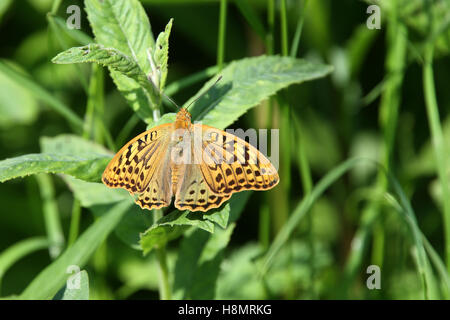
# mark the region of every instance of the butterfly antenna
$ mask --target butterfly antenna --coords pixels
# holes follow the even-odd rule
[[[155,90],[156,91],[162,96],[168,100],[175,106],[179,109],[181,109],[181,107],[171,98],[158,89],[152,80],[150,76],[148,78],[149,81],[152,85]]]
[[[179,109],[181,109],[181,107],[171,98],[162,92],[155,83],[152,78],[154,72],[158,72],[159,71],[155,64],[151,55],[151,49],[150,47],[147,51],[147,57],[151,66],[151,68],[152,72],[147,76],[148,81],[151,83],[155,91],[168,100],[175,106]]]
[[[205,91],[199,96],[189,104],[186,108],[187,109],[194,103],[197,101],[212,89],[222,78],[222,76],[219,76],[217,80]]]

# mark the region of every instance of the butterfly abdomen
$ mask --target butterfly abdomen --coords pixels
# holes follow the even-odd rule
[[[184,172],[184,166],[180,164],[172,164],[171,169],[172,169],[171,172],[172,172],[171,179],[172,190],[173,194],[175,194],[178,188],[178,185],[182,183],[182,179]]]
[[[172,147],[171,154],[170,166],[171,168],[171,180],[172,192],[175,194],[179,184],[181,184],[183,175],[185,170],[184,155],[184,151],[183,146],[178,143],[176,145]]]

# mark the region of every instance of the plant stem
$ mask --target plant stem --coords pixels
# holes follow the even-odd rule
[[[156,253],[159,263],[159,285],[160,299],[163,300],[171,300],[171,292],[169,280],[168,270],[167,263],[165,246],[161,246],[163,247],[156,249]]]
[[[303,196],[306,197],[310,194],[313,188],[313,183],[311,175],[311,171],[304,147],[303,141],[302,129],[300,121],[294,114],[293,118],[298,134],[298,144],[298,155],[301,178],[303,190]],[[309,264],[311,273],[310,277],[311,279],[309,291],[311,294],[311,298],[316,299],[315,280],[316,271],[315,264],[315,250],[313,232],[314,225],[313,224],[313,220],[311,215],[307,215],[306,219],[307,227],[307,237],[308,245],[310,252],[308,264]]]
[[[385,233],[384,233],[382,221],[379,220],[374,224],[373,229],[373,239],[372,248],[371,259],[372,263],[376,265],[381,266],[383,265],[384,258],[385,238]]]
[[[121,130],[117,136],[115,144],[119,146],[123,145],[127,140],[131,132],[136,125],[140,122],[140,118],[138,117],[136,113],[133,113]]]
[[[217,58],[217,65],[220,71],[223,67],[224,58],[226,29],[227,6],[227,0],[221,0],[220,5],[219,29],[218,41]]]
[[[73,202],[71,218],[70,225],[68,240],[68,244],[67,247],[70,247],[76,240],[78,236],[79,232],[79,228],[81,216],[81,207],[80,203],[78,199],[74,198],[74,202]]]
[[[171,300],[171,292],[169,280],[169,275],[167,263],[167,259],[166,254],[165,245],[161,245],[161,246],[155,249],[156,253],[156,256],[158,260],[159,272],[159,292],[161,300]],[[159,220],[162,216],[162,211],[159,209],[155,209],[154,212],[155,217],[155,221]]]
[[[277,210],[274,222],[275,232],[278,232],[286,222],[290,212],[288,195],[291,189],[291,147],[292,143],[291,138],[291,115],[290,108],[287,97],[288,97],[288,91],[287,89],[277,94],[278,101],[279,119],[280,117],[279,125],[282,130],[280,130],[280,149],[282,153],[280,156],[281,160],[280,167],[280,174],[281,188],[278,189],[279,204],[279,210]],[[281,29],[282,55],[287,57],[288,53],[287,24],[285,0],[282,0],[281,5],[280,17]]]
[[[289,214],[289,197],[291,181],[291,176],[290,172],[291,168],[291,144],[290,113],[289,107],[284,98],[286,92],[282,92],[277,94],[276,98],[277,104],[274,108],[273,122],[282,129],[279,132],[279,139],[280,161],[279,166],[280,186],[274,189],[272,193],[273,197],[271,203],[271,217],[272,221],[271,225],[275,234],[279,232],[279,231],[287,221]]]
[[[293,118],[293,122],[296,128],[297,134],[298,156],[299,165],[301,174],[301,178],[303,190],[305,194],[309,194],[313,188],[313,184],[312,180],[310,166],[306,154],[303,141],[302,129],[300,121],[294,113]]]
[[[168,270],[166,252],[165,248],[166,244],[162,244],[157,248],[155,249],[156,253],[156,257],[158,261],[159,273],[159,294],[161,300],[171,300],[171,289],[169,281],[169,274]],[[160,209],[154,209],[154,221],[158,221],[163,215],[163,211]],[[153,114],[153,119],[155,122],[159,120],[160,116],[159,113],[160,107],[159,105]]]
[[[434,78],[432,65],[433,55],[433,45],[431,44],[427,46],[425,53],[425,62],[423,68],[423,82],[426,108],[429,124],[431,131],[432,140],[439,180],[442,190],[443,216],[445,244],[445,259],[448,272],[450,272],[450,202],[448,182],[446,155],[447,155],[440,120],[437,102],[435,92]]]
[[[258,233],[259,242],[264,250],[267,250],[269,246],[270,238],[270,209],[266,201],[262,206],[259,211],[259,235]]]
[[[300,11],[300,16],[297,23],[296,29],[292,43],[290,54],[291,57],[296,57],[297,55],[300,42],[304,21],[304,14],[306,5],[308,1],[309,0],[303,0],[302,3]]]
[[[268,8],[267,7],[268,14],[267,12],[268,32],[266,38],[266,50],[269,56],[274,54],[274,31],[275,11],[275,5],[274,0],[268,0],[267,4]]]
[[[286,0],[281,0],[280,16],[281,24],[281,52],[283,56],[288,56],[288,32],[287,19],[286,4]]]
[[[398,20],[397,11],[399,10],[397,1],[393,5],[393,11],[388,20],[386,37],[387,43],[387,50],[385,68],[388,75],[381,98],[379,112],[379,119],[383,134],[383,151],[380,162],[387,172],[390,172],[391,168],[392,151],[395,144],[395,140],[401,96],[401,92],[407,48],[407,28]],[[381,209],[380,204],[376,201],[370,201],[363,210],[360,225],[352,241],[353,245],[351,247],[344,271],[341,292],[344,296],[338,298],[346,298],[352,281],[358,273],[362,263],[364,254],[369,246],[368,244],[372,230],[373,224],[377,221]],[[378,174],[375,188],[376,192],[382,193],[386,191],[388,186],[387,176],[379,172]],[[377,257],[380,257],[383,253],[382,248],[378,248]],[[384,233],[384,228],[380,228],[379,231]],[[375,239],[375,241],[381,244],[380,239]]]
[[[52,14],[56,14],[62,2],[62,0],[54,0],[52,5],[51,12]]]
[[[259,211],[259,241],[261,245],[264,249],[267,249],[270,241],[271,213],[271,208],[275,208],[275,203],[276,193],[274,194],[269,194],[269,198],[264,198],[265,203],[262,206]],[[268,6],[267,13],[268,30],[266,34],[266,50],[267,54],[272,55],[274,52],[273,38],[274,32],[274,23],[275,15],[274,4],[274,0],[268,0],[267,5]],[[267,110],[267,114],[266,127],[270,129],[273,125],[273,119],[272,119],[274,103],[274,97],[270,97],[268,101]]]
[[[93,110],[92,117],[88,123],[88,127],[87,129],[89,133],[93,134],[93,140],[102,145],[104,136],[109,136],[109,131],[105,128],[103,119],[104,113],[104,75],[103,68],[97,64],[92,64],[92,73],[90,82],[89,86],[89,90],[88,105],[93,105],[92,110]]]
[[[36,177],[43,202],[43,210],[45,225],[48,237],[49,245],[49,254],[52,259],[56,259],[60,254],[63,248],[64,242],[64,236],[61,224],[59,212],[57,204],[55,198],[55,194],[53,182],[50,176],[47,174],[42,173],[35,176]]]
[[[96,112],[96,108],[102,108],[103,98],[103,72],[100,66],[96,64],[92,64],[90,81],[87,92],[88,98],[84,119],[82,137],[87,140],[91,139],[94,133],[95,138],[94,140],[101,143],[101,140],[98,129],[94,132],[93,128],[97,127],[94,123],[98,114]],[[74,198],[72,208],[72,212],[69,230],[68,244],[67,248],[71,246],[76,240],[78,236],[81,217],[81,206],[78,199]]]
[[[448,272],[447,272],[445,264],[442,262],[441,258],[426,238],[422,233],[422,237],[424,245],[424,246],[429,256],[441,278],[443,285],[444,287],[445,285],[444,299],[449,299],[450,297],[450,280]]]

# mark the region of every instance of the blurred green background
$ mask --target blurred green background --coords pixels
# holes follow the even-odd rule
[[[299,40],[296,57],[332,65],[335,71],[325,78],[293,86],[248,112],[231,126],[239,128],[281,128],[281,184],[269,192],[251,194],[225,251],[215,290],[215,298],[236,299],[375,299],[448,298],[450,237],[444,230],[450,230],[448,191],[450,120],[450,91],[447,86],[450,81],[450,2],[441,0],[399,0],[373,1],[381,6],[381,29],[368,30],[366,22],[370,15],[366,11],[371,1],[341,0],[227,1],[226,31],[224,55],[225,62],[263,54],[290,54],[295,41]],[[58,32],[50,23],[55,16],[64,22],[68,15],[65,10],[72,3],[84,8],[83,1],[63,1],[56,12],[51,13],[54,0],[0,0],[1,59],[67,105],[82,118],[86,108],[86,88],[91,69],[90,65],[54,65],[50,60],[59,52],[80,44]],[[168,84],[215,65],[218,59],[220,1],[142,0],[155,35],[162,31],[170,18],[175,18],[170,39]],[[46,236],[45,205],[57,210],[64,234],[68,235],[74,197],[60,176],[50,174],[45,178],[27,177],[0,184],[0,252],[29,237]],[[38,95],[0,70],[0,159],[40,152],[39,137],[73,132],[71,126]],[[143,258],[141,251],[132,249],[112,234],[86,266],[89,276],[91,299],[158,299],[158,272],[154,253]],[[263,279],[253,276],[255,262],[272,245],[275,238],[298,210],[298,206],[325,175],[336,173],[335,167],[351,157],[362,157],[375,160],[397,180],[415,214],[418,227],[425,237],[425,248],[432,270],[432,293],[425,295],[419,266],[416,259],[419,251],[417,238],[398,206],[407,207],[388,183],[384,171],[369,161],[362,161],[330,185],[323,195],[315,199],[310,212],[293,225],[290,239],[284,242],[270,270]],[[119,146],[146,129],[145,123],[137,120],[129,123],[132,112],[105,70],[104,123]],[[0,296],[19,294],[36,275],[51,262],[48,250],[40,250],[27,255],[2,274]],[[381,267],[381,290],[369,290],[366,285],[368,266],[373,264]],[[202,87],[204,79],[177,92],[173,97],[181,105]],[[177,240],[167,246],[168,264],[174,263],[181,242]],[[93,223],[95,217],[86,209],[82,209],[80,233]],[[82,10],[81,31],[93,35],[85,14]],[[43,192],[42,184],[50,184],[50,193]],[[283,103],[289,107],[289,116],[283,115]]]

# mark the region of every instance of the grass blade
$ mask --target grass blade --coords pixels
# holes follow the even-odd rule
[[[275,256],[286,242],[298,224],[308,212],[317,199],[322,195],[325,190],[344,174],[359,163],[362,159],[349,159],[333,169],[324,177],[320,180],[312,190],[311,193],[306,196],[294,210],[286,223],[277,235],[276,237],[263,259],[263,263],[261,273],[263,275],[267,272],[271,265]]]
[[[68,267],[74,265],[82,268],[98,247],[114,229],[120,221],[123,216],[130,207],[131,203],[127,201],[119,202],[109,213],[100,218],[85,231],[72,246],[68,249],[56,260],[42,271],[28,286],[23,292],[20,297],[22,299],[33,299],[37,300],[46,299],[51,299],[63,285],[68,275],[66,272]]]
[[[83,126],[83,122],[81,118],[76,114],[66,105],[44,89],[30,78],[20,73],[13,69],[4,62],[0,60],[0,71],[22,86],[27,89],[39,100],[49,105],[54,111],[58,113],[68,121],[76,130],[81,132]]]
[[[425,100],[426,107],[431,134],[437,170],[442,192],[443,215],[443,219],[445,243],[445,257],[448,272],[450,272],[450,193],[448,183],[448,177],[447,152],[440,122],[439,113],[435,92],[433,69],[432,65],[433,51],[433,47],[428,47],[426,51],[425,62],[423,69],[423,80]]]
[[[49,243],[48,239],[41,237],[34,237],[28,239],[22,240],[18,242],[6,249],[0,253],[0,284],[4,275],[9,268],[15,263],[22,258],[34,252],[48,247]]]
[[[322,195],[324,191],[345,173],[363,161],[374,163],[386,176],[392,187],[399,199],[402,209],[401,213],[407,222],[410,228],[418,254],[417,264],[418,268],[418,273],[422,283],[426,299],[431,297],[433,293],[429,292],[430,288],[429,284],[434,283],[434,279],[422,240],[422,234],[417,223],[414,212],[408,199],[396,179],[378,163],[369,159],[357,158],[352,158],[343,162],[332,170],[316,184],[311,193],[303,199],[294,211],[285,225],[280,231],[262,261],[261,276],[267,272],[271,265],[275,256],[287,241],[298,224],[308,212],[317,199]]]
[[[54,259],[59,256],[63,249],[65,241],[63,232],[61,224],[60,215],[55,196],[55,192],[53,182],[51,179],[51,177],[46,174],[38,174],[36,177],[39,187],[42,199],[43,205],[43,211],[45,224],[49,242],[49,249],[50,257]]]

